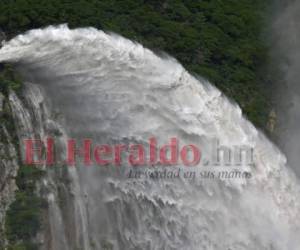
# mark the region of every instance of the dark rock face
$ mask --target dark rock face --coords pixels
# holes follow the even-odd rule
[[[4,95],[0,92],[0,118],[2,116],[4,108],[4,99],[5,99]]]
[[[15,181],[17,174],[18,168],[17,153],[15,148],[12,142],[11,136],[8,132],[4,125],[0,125],[0,249],[4,244],[5,240],[3,236],[4,234],[4,228],[5,214],[9,206],[14,199],[14,194],[17,188]]]
[[[3,249],[6,244],[5,233],[5,219],[6,213],[9,208],[10,204],[14,201],[15,197],[15,191],[17,190],[16,179],[19,167],[19,162],[18,158],[19,156],[17,151],[18,149],[13,141],[14,136],[13,131],[9,130],[6,124],[5,120],[8,117],[3,116],[6,105],[8,105],[10,110],[11,106],[7,98],[4,94],[0,92],[0,249]]]
[[[0,41],[5,40],[6,40],[6,35],[0,28]]]
[[[6,40],[6,38],[7,38],[5,33],[4,32],[0,30],[0,49],[2,46],[2,42]]]

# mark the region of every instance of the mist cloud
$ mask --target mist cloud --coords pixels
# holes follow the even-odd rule
[[[280,120],[280,126],[279,130],[280,142],[287,156],[289,165],[294,168],[297,174],[300,175],[300,14],[300,1],[296,0],[297,1],[281,1],[274,19],[273,27],[273,55],[279,68],[280,76],[276,79],[278,87],[278,99],[277,101]]]

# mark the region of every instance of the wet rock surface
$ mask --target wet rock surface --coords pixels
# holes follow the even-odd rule
[[[17,175],[18,167],[19,169],[17,158],[17,153],[15,148],[12,142],[12,139],[4,125],[0,125],[0,235],[3,236],[4,234],[4,230],[5,214],[9,206],[14,199],[14,194],[17,188],[15,181]],[[3,245],[5,240],[4,237],[0,237],[0,246]]]

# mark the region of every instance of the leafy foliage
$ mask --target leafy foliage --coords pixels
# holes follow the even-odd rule
[[[10,64],[2,64],[4,65],[0,65],[0,92],[4,93],[6,95],[8,94],[8,90],[11,89],[17,92],[19,92],[22,86],[21,81],[19,77],[13,69]]]
[[[161,1],[155,0],[31,0],[1,0],[0,5],[0,27],[8,34],[15,34],[33,28],[42,27],[52,24],[68,23],[70,27],[92,26],[102,29],[117,32],[131,39],[135,39],[149,48],[163,50],[175,57],[190,71],[201,75],[207,78],[215,84],[230,97],[237,101],[251,120],[260,127],[264,126],[270,104],[268,93],[268,79],[257,71],[268,61],[265,45],[260,38],[264,12],[269,0],[165,0]]]
[[[35,184],[38,179],[43,175],[43,171],[33,166],[22,166],[19,170],[16,182],[19,189],[16,193],[15,201],[11,204],[9,209],[6,215],[5,228],[6,236],[10,244],[7,249],[14,250],[20,249],[29,250],[33,250],[38,249],[36,245],[32,243],[32,239],[36,234],[40,228],[41,210],[43,206],[43,200],[34,192],[35,188]]]

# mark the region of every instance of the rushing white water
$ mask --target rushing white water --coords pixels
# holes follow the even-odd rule
[[[153,134],[160,144],[167,142],[169,138],[176,136],[182,144],[200,144],[204,156],[210,154],[209,142],[216,137],[224,146],[247,145],[254,148],[254,165],[251,169],[252,179],[209,179],[197,178],[193,180],[183,179],[128,179],[127,174],[128,167],[125,163],[118,169],[111,167],[87,167],[68,168],[67,174],[50,173],[45,182],[48,188],[49,212],[49,228],[44,237],[47,242],[41,249],[133,249],[244,250],[298,250],[300,243],[299,237],[300,227],[299,181],[285,165],[286,159],[275,146],[271,143],[243,117],[240,108],[230,102],[216,89],[207,83],[192,76],[173,58],[161,58],[140,45],[115,35],[110,35],[92,28],[70,30],[66,25],[27,32],[5,43],[0,51],[0,61],[14,63],[28,82],[24,94],[35,120],[40,120],[40,132],[36,132],[43,138],[54,128],[61,132],[60,141],[67,136],[79,139],[90,137],[97,143],[144,142]],[[22,120],[21,113],[15,107],[15,116]],[[18,101],[11,96],[13,106],[18,107]]]

